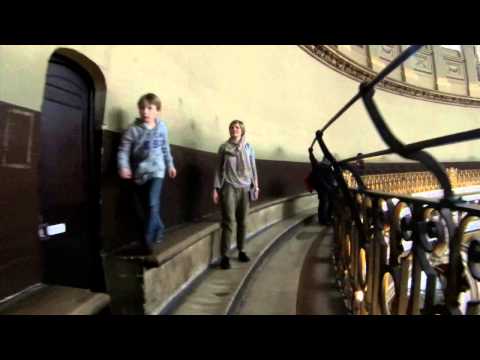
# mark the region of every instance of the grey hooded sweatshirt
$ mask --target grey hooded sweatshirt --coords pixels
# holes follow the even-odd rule
[[[168,131],[164,122],[158,118],[155,120],[156,126],[150,130],[141,119],[137,119],[134,124],[127,129],[123,136],[120,144],[117,158],[119,169],[131,169],[135,183],[141,185],[153,178],[164,178],[166,170],[174,166],[173,160],[168,139]]]

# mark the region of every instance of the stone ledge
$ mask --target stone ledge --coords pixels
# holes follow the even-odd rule
[[[160,265],[170,260],[178,254],[198,241],[215,231],[220,230],[220,223],[215,221],[205,221],[197,223],[186,223],[181,227],[172,232],[167,232],[165,242],[158,248],[156,258]],[[313,195],[309,193],[303,193],[303,194],[275,199],[271,201],[265,202],[250,208],[249,212],[249,216],[276,205],[284,204],[302,199],[310,199]],[[104,255],[107,256],[112,255],[117,256],[125,260],[138,260],[145,257],[140,255],[129,254],[129,247]],[[250,220],[248,237],[253,236],[255,232],[261,231],[263,227],[255,228]]]
[[[0,315],[92,315],[97,314],[110,303],[110,296],[102,293],[93,293],[89,290],[85,289],[57,286],[52,286],[40,284],[40,285],[33,287],[31,291],[28,291],[13,298],[1,306],[0,311]]]

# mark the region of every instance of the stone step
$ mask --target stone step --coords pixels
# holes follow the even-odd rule
[[[92,315],[97,314],[107,307],[110,303],[110,299],[109,295],[101,293],[94,293],[87,289],[58,286],[51,286],[42,284],[32,288],[31,290],[19,295],[0,306],[0,315]]]
[[[242,288],[250,275],[254,270],[256,266],[275,243],[283,235],[293,228],[316,214],[316,209],[309,209],[285,220],[279,222],[254,236],[245,246],[245,250],[251,259],[249,263],[240,263],[237,259],[237,254],[236,250],[232,250],[228,254],[231,259],[231,264],[232,268],[228,270],[222,270],[218,267],[207,270],[207,273],[203,275],[202,281],[187,292],[178,301],[178,305],[169,311],[169,314],[180,315],[225,315],[230,313]]]

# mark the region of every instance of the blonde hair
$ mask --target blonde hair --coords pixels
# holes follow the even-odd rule
[[[160,98],[156,95],[152,93],[149,93],[142,96],[141,96],[137,103],[138,108],[139,108],[145,103],[147,103],[156,106],[157,110],[160,111],[161,109],[161,102]]]
[[[246,135],[245,134],[245,126],[243,122],[239,120],[234,120],[230,123],[229,128],[230,129],[233,125],[238,124],[240,127],[242,132],[242,136]]]

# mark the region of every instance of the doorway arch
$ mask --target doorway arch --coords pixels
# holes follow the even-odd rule
[[[101,247],[101,193],[100,189],[102,138],[102,129],[106,90],[105,79],[98,65],[82,54],[72,49],[59,48],[49,58],[40,125],[40,151],[39,174],[40,206],[40,236],[43,253],[43,282],[49,284],[92,289],[98,291],[104,291],[103,270],[100,255]]]

